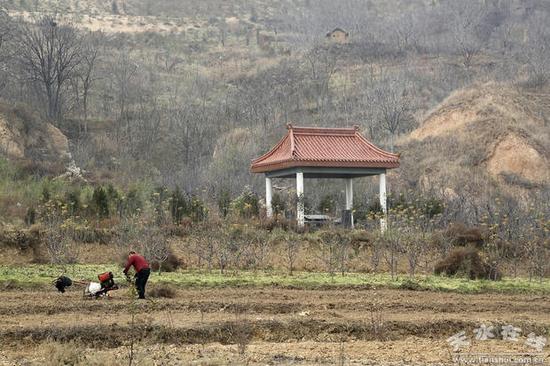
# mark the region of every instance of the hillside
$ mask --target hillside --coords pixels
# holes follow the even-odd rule
[[[492,178],[493,182],[509,191],[515,188],[522,190],[550,185],[550,127],[547,117],[550,110],[550,94],[543,91],[534,92],[520,91],[507,84],[488,83],[476,85],[454,92],[439,105],[427,114],[420,126],[402,141],[402,146],[405,178],[411,181],[417,181],[425,188],[438,186],[443,189],[450,188],[454,191],[467,180],[473,181],[486,177]]]
[[[76,165],[98,178],[97,182],[125,187],[137,181],[152,185],[178,187],[188,193],[196,193],[212,203],[218,199],[209,193],[227,191],[236,198],[247,185],[261,196],[265,187],[261,176],[249,173],[248,162],[268,150],[283,135],[286,124],[341,127],[358,125],[367,138],[384,149],[393,149],[395,139],[401,138],[395,150],[403,154],[402,168],[392,174],[400,174],[405,186],[457,190],[474,176],[490,177],[497,186],[526,190],[548,184],[548,92],[548,7],[516,0],[508,2],[471,1],[465,8],[448,1],[415,0],[367,1],[343,0],[228,1],[216,0],[165,1],[137,0],[67,0],[36,2],[0,0],[5,42],[0,50],[0,101],[21,103],[57,126],[70,141],[51,146],[70,147]],[[34,61],[24,34],[51,34],[59,25],[76,40],[72,47],[83,57],[65,77],[54,109],[46,102],[48,85],[25,66]],[[9,153],[28,158],[31,150],[26,142],[9,143]],[[343,43],[327,40],[326,33],[336,27],[344,29],[350,36]],[[329,181],[322,190],[312,190],[312,203],[339,189]],[[357,185],[357,195],[375,195],[371,184]],[[9,141],[26,140],[12,134]]]
[[[61,169],[70,158],[69,142],[66,136],[57,128],[50,123],[45,122],[38,116],[30,112],[24,107],[17,106],[11,107],[4,104],[0,104],[0,152],[6,157],[11,159],[29,161],[35,163],[41,162],[45,165],[60,165]]]

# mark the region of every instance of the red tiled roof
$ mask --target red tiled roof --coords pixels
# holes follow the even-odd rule
[[[328,128],[294,127],[289,124],[287,134],[269,152],[258,158],[253,160],[251,166],[251,172],[260,173],[295,167],[340,167],[363,168],[395,168],[399,166],[399,155],[387,152],[375,146],[360,134],[358,127],[348,128]]]

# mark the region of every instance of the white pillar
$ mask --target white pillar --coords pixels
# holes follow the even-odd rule
[[[305,223],[304,212],[304,181],[302,172],[296,172],[296,182],[297,204],[297,224],[299,227],[303,227]]]
[[[386,232],[385,231],[387,227],[387,206],[386,183],[386,175],[387,174],[383,173],[379,175],[379,190],[380,204],[382,211],[382,217],[380,221],[381,229],[382,232]]]
[[[346,204],[345,208],[350,211],[351,223],[351,228],[355,227],[354,226],[353,219],[353,182],[352,178],[348,178],[345,180],[346,186],[346,192],[345,190],[346,196]]]
[[[272,201],[272,182],[271,178],[267,177],[265,178],[266,182],[266,192],[265,196],[266,202],[266,214],[268,218],[272,218],[273,214]]]

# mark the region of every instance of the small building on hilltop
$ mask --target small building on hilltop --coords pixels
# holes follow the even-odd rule
[[[399,155],[384,151],[371,143],[361,134],[358,127],[344,128],[294,127],[289,123],[287,134],[270,151],[258,158],[253,160],[250,168],[252,173],[264,173],[266,178],[266,206],[267,216],[271,217],[273,213],[272,204],[272,178],[296,178],[297,210],[296,218],[298,226],[304,226],[305,222],[304,207],[304,178],[339,178],[344,179],[346,196],[345,215],[348,226],[353,227],[353,179],[366,176],[379,175],[380,204],[385,217],[381,220],[382,231],[385,229],[386,201],[386,170],[399,167]]]
[[[326,37],[329,41],[337,43],[347,43],[349,40],[349,33],[340,28],[335,28],[335,29],[331,31],[326,34]]]

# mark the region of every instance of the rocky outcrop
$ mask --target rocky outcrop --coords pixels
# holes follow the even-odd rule
[[[11,107],[4,105],[0,105],[0,155],[4,156],[11,159],[27,159],[36,162],[44,161],[45,162],[68,163],[71,159],[68,139],[61,131],[50,123],[43,121],[34,114],[21,107]]]

